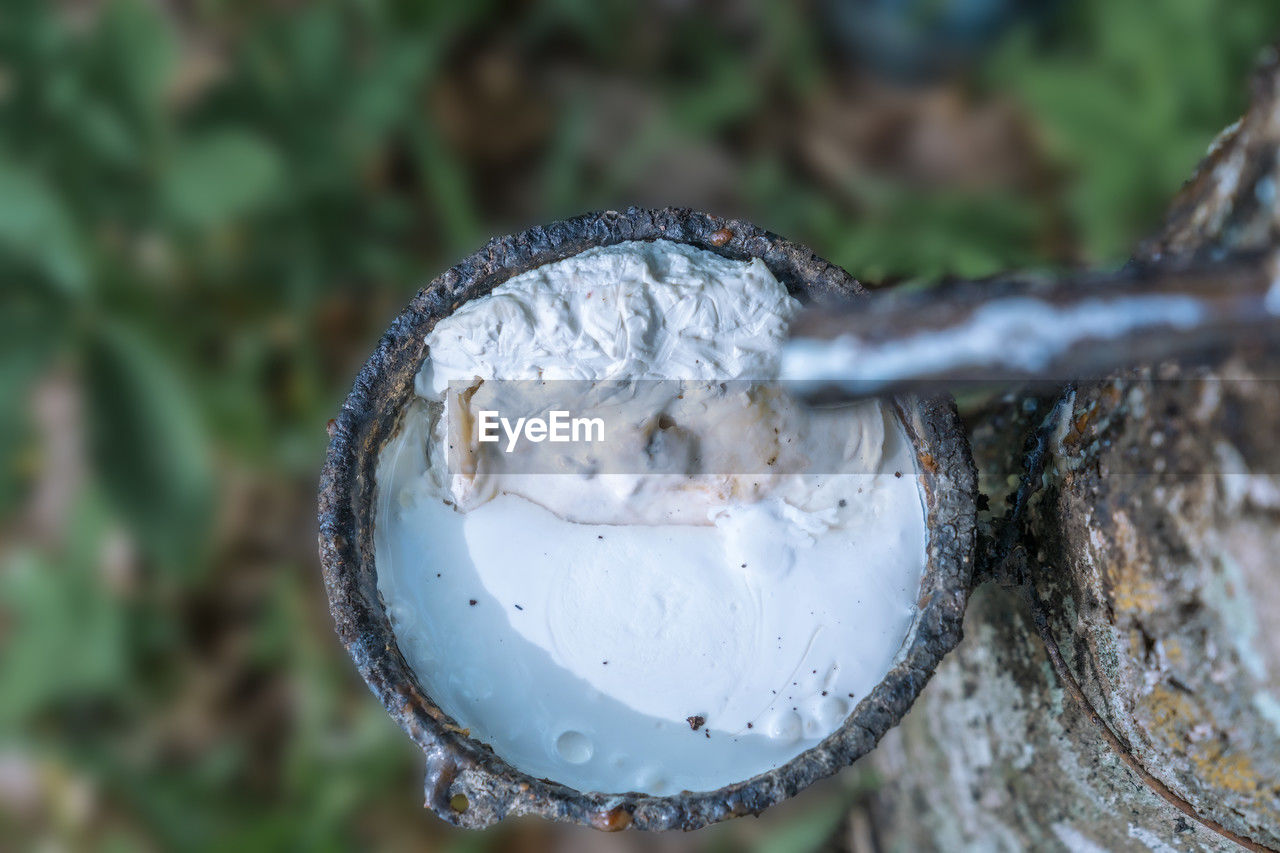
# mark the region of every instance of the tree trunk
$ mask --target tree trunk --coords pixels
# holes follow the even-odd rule
[[[1280,398],[1274,377],[1280,376],[1275,354],[1237,353],[1211,373],[1163,365],[1082,389],[1055,410],[1049,425],[1044,471],[1029,482],[1036,492],[1004,539],[1001,519],[986,520],[991,552],[1009,556],[991,567],[1002,583],[986,583],[972,594],[964,641],[942,664],[906,718],[867,760],[884,778],[883,788],[852,812],[833,848],[899,850],[1234,850],[1233,833],[1265,848],[1280,848],[1280,637],[1267,630],[1280,622]],[[1276,174],[1280,172],[1280,79],[1274,54],[1255,79],[1253,108],[1217,142],[1197,175],[1175,202],[1164,231],[1140,249],[1137,263],[1273,248],[1280,244]],[[1023,467],[1023,446],[1052,408],[1052,399],[1010,396],[971,416],[975,457],[993,508],[1002,511]],[[1049,652],[1060,652],[1059,673]]]

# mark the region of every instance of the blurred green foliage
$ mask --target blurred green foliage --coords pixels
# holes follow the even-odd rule
[[[414,751],[357,682],[330,631],[315,563],[312,498],[328,420],[381,329],[420,284],[494,233],[579,211],[662,198],[752,218],[870,279],[986,274],[1008,267],[1122,261],[1221,129],[1245,107],[1247,74],[1259,48],[1280,32],[1280,6],[1269,0],[1081,0],[1045,33],[1017,32],[946,89],[966,103],[1007,102],[1024,128],[1028,180],[919,181],[891,168],[814,169],[803,147],[849,108],[836,81],[856,73],[824,43],[821,23],[806,4],[727,3],[720,13],[638,2],[242,2],[58,4],[9,0],[0,16],[0,464],[0,768],[35,791],[33,802],[0,790],[0,837],[114,848],[314,849],[447,843],[487,850],[515,843],[510,830],[460,840],[418,810]],[[751,839],[761,850],[812,850],[840,797]],[[475,56],[508,58],[517,95],[494,106],[467,100]],[[74,404],[41,419],[36,401],[62,389]],[[696,154],[698,185],[669,177]]]

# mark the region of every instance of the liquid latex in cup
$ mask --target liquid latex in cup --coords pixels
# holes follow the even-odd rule
[[[927,529],[914,453],[896,413],[874,402],[829,409],[804,409],[774,384],[785,327],[798,306],[760,260],[738,261],[660,239],[594,249],[520,274],[438,322],[427,337],[429,352],[398,432],[385,447],[378,463],[375,540],[378,582],[400,648],[429,696],[456,721],[518,769],[586,791],[668,793],[714,789],[777,767],[823,740],[888,672],[910,631],[926,556]],[[610,472],[592,476],[507,470],[502,443],[448,447],[458,418],[514,405],[537,382],[578,399],[595,385],[631,379],[648,383],[612,411],[609,440],[592,449]],[[653,437],[681,436],[696,453],[655,454]],[[475,389],[465,403],[448,404],[451,391]]]

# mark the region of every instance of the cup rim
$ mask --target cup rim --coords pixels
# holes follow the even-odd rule
[[[521,772],[475,739],[432,703],[401,654],[377,588],[373,546],[375,473],[381,449],[394,433],[426,353],[425,336],[437,321],[513,276],[592,248],[628,241],[666,239],[739,260],[760,258],[793,295],[813,302],[868,293],[849,273],[802,246],[742,220],[721,218],[683,208],[632,209],[587,214],[494,239],[422,288],[391,324],[359,374],[337,417],[329,422],[330,439],[320,482],[318,509],[320,557],[329,605],[337,634],[369,688],[426,757],[425,806],[450,823],[472,829],[488,826],[507,816],[529,814],[606,829],[691,830],[735,816],[757,814],[865,755],[905,714],[944,655],[959,642],[972,574],[976,536],[976,474],[972,452],[951,398],[895,398],[895,406],[917,452],[929,529],[928,553],[915,620],[893,667],[831,736],[777,768],[714,790],[664,795],[584,792]]]

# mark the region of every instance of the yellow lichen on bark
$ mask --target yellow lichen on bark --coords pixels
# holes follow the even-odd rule
[[[1195,701],[1192,696],[1158,684],[1137,706],[1135,716],[1146,723],[1146,730],[1154,738],[1163,741],[1163,746],[1185,752],[1196,767],[1199,778],[1209,785],[1243,794],[1256,792],[1259,777],[1248,755],[1233,749],[1223,741],[1219,727],[1214,724],[1210,709]]]

